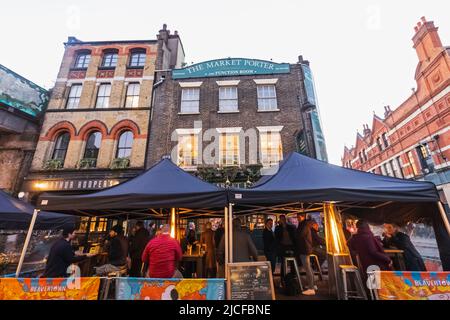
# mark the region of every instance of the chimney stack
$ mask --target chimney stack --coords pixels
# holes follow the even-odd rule
[[[364,137],[366,137],[370,135],[371,134],[371,130],[368,125],[369,124],[364,124],[363,127],[363,131]]]
[[[444,49],[440,38],[438,32],[438,28],[435,26],[433,21],[427,21],[424,15],[414,28],[415,34],[412,40],[418,56],[420,62],[430,61],[439,54]]]
[[[389,105],[385,106],[384,107],[385,110],[384,114],[384,118],[387,118],[390,114],[391,116],[392,111]]]

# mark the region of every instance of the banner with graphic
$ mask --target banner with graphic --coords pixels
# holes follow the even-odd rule
[[[225,300],[225,279],[156,279],[134,278],[116,278],[116,300]]]
[[[0,278],[0,300],[97,300],[99,291],[100,282],[100,278],[96,277],[92,277],[88,278]]]
[[[381,300],[450,300],[450,272],[413,272],[396,271],[392,272],[379,272],[379,281],[378,298]]]

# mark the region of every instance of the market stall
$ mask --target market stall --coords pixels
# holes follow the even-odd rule
[[[246,189],[231,189],[229,198],[230,204],[230,215],[297,213],[321,212],[324,216],[327,247],[327,254],[335,256],[349,256],[342,230],[341,214],[350,215],[374,224],[393,223],[403,225],[410,221],[427,223],[433,226],[442,264],[444,270],[450,270],[450,225],[439,198],[435,185],[429,182],[412,181],[378,175],[336,166],[295,153],[292,153],[281,163],[276,174],[262,177],[253,187]]]
[[[25,245],[27,248],[32,238],[32,233],[29,229],[31,222],[34,225],[33,230],[59,230],[68,225],[74,225],[77,219],[73,216],[43,211],[38,214],[34,207],[28,203],[13,197],[0,189],[0,229],[3,233],[7,230],[15,231],[22,230],[28,230],[25,239]],[[25,249],[20,256],[13,252],[3,253],[5,258],[8,259],[8,264],[20,266],[20,270],[24,262],[26,251]],[[41,261],[30,261],[27,264],[36,266],[36,268],[44,263]],[[18,236],[17,234],[6,235],[6,239],[12,238],[17,242]],[[47,240],[49,235],[44,235]]]
[[[179,221],[183,219],[199,219],[219,217],[227,217],[227,194],[226,190],[203,181],[182,170],[169,159],[165,158],[151,168],[135,178],[123,183],[95,193],[80,195],[68,195],[64,196],[48,194],[41,195],[38,200],[38,208],[48,210],[57,210],[62,213],[87,217],[133,219],[143,220],[147,219],[169,221],[172,227],[171,233],[172,237],[180,239],[182,235],[179,229]],[[186,259],[191,260],[195,258],[193,254],[185,254]],[[227,220],[224,228],[228,230]]]

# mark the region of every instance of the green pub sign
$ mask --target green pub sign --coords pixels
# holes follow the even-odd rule
[[[221,59],[208,61],[196,64],[180,69],[176,69],[172,70],[172,79],[179,79],[209,77],[235,76],[256,75],[273,74],[290,73],[290,65],[287,63],[275,63],[268,61],[254,59],[234,58],[228,58],[226,59]]]

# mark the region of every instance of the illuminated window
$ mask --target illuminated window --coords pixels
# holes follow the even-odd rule
[[[105,52],[103,56],[102,67],[114,67],[117,65],[118,55],[116,52]]]
[[[82,53],[78,54],[77,58],[76,58],[74,67],[77,68],[87,68],[90,62],[91,56],[89,53]]]
[[[140,83],[130,83],[127,88],[127,91],[125,103],[125,108],[137,108],[139,104],[140,87]]]
[[[220,165],[225,166],[232,166],[239,165],[239,133],[222,133],[220,136],[220,147],[219,149]]]
[[[55,145],[52,156],[52,159],[57,160],[64,162],[70,140],[70,134],[66,132],[61,134],[60,134],[56,140]]]
[[[258,106],[258,110],[261,111],[270,111],[277,110],[277,102],[275,86],[273,85],[258,85],[257,88]]]
[[[184,88],[183,90],[182,88],[181,105],[181,113],[198,113],[199,111],[199,101],[200,89],[198,88]]]
[[[111,84],[101,84],[98,89],[96,105],[96,108],[108,108],[109,106],[109,102],[111,91]]]
[[[198,162],[198,134],[184,134],[178,136],[178,166],[184,168],[188,168],[197,166]]]
[[[229,86],[231,87],[220,87],[219,90],[219,111],[224,112],[233,112],[238,111],[238,98],[237,87]]]
[[[414,158],[412,151],[409,151],[407,154],[410,166],[411,166],[413,173],[414,176],[416,176],[418,175],[418,171]]]
[[[274,165],[278,165],[278,164],[282,159],[282,145],[280,132],[272,132],[268,131],[266,132],[260,132],[260,146],[261,162],[264,167],[269,167]]]
[[[69,95],[67,101],[66,108],[69,109],[74,109],[78,107],[79,105],[81,94],[82,89],[82,85],[80,84],[73,84],[70,89]]]
[[[130,131],[125,131],[123,132],[122,132],[119,138],[117,148],[116,158],[125,158],[130,157],[132,149],[133,139],[133,133]]]

